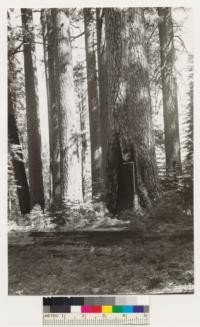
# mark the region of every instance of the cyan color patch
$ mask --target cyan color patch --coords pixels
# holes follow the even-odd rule
[[[122,307],[123,313],[132,313],[133,311],[133,306],[129,305],[125,305],[123,306]]]

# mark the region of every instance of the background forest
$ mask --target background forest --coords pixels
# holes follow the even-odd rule
[[[183,292],[185,285],[193,284],[193,252],[192,248],[193,232],[193,65],[191,20],[192,16],[190,8],[69,8],[49,9],[8,9],[8,227],[12,236],[25,232],[62,232],[88,230],[120,231],[119,238],[128,240],[123,231],[131,231],[135,237],[143,240],[160,235],[168,245],[162,254],[157,252],[157,259],[152,258],[156,243],[149,247],[149,261],[140,263],[143,268],[148,264],[152,265],[152,274],[145,287],[143,277],[138,287],[142,291],[165,287],[181,285]],[[172,275],[164,275],[163,281],[156,275],[167,270],[165,266],[154,268],[164,260],[168,266],[169,248],[173,251],[179,266]],[[11,292],[22,292],[16,280],[11,286]],[[113,291],[112,285],[100,288],[101,293]],[[13,247],[10,256],[12,266],[16,255]],[[35,288],[30,286],[24,293],[35,292]],[[99,292],[93,286],[91,293]],[[130,284],[126,289],[135,291]],[[143,260],[140,256],[132,262]],[[94,266],[100,263],[96,260]],[[106,239],[106,232],[102,237]],[[91,253],[95,251],[92,246]]]

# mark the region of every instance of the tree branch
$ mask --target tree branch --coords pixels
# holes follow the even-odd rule
[[[85,32],[84,32],[80,33],[80,34],[76,36],[72,36],[71,39],[71,41],[73,41],[78,38],[85,34]]]

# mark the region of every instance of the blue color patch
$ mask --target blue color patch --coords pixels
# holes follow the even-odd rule
[[[136,306],[133,306],[133,311],[131,312],[139,313],[143,313],[144,311],[144,306],[140,305]]]

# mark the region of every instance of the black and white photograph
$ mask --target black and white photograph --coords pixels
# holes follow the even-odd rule
[[[194,277],[193,171],[193,11],[189,7],[161,7],[11,8],[7,10],[8,118],[8,194],[7,198],[8,248],[8,295],[50,295],[145,294],[193,294],[195,290]]]

